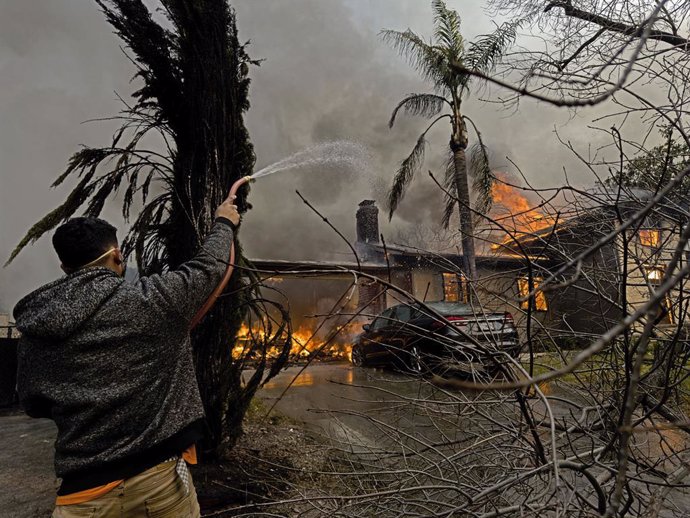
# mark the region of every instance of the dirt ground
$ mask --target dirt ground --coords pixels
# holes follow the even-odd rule
[[[320,482],[311,475],[324,462],[325,450],[317,440],[293,422],[277,415],[264,420],[264,408],[259,400],[250,411],[244,427],[245,433],[230,457],[218,465],[194,468],[193,472],[203,514],[227,518],[239,514],[246,516],[259,511],[255,504],[273,501],[290,494],[297,485],[307,487]],[[58,482],[53,473],[53,443],[56,431],[52,421],[31,419],[17,410],[5,410],[0,413],[0,484],[0,515],[4,518],[34,518],[51,516]],[[292,515],[290,508],[278,510],[274,508],[273,512],[277,511],[286,516]]]
[[[273,502],[290,499],[300,493],[309,492],[313,487],[325,488],[332,482],[318,473],[327,463],[328,451],[322,442],[296,422],[274,413],[268,419],[264,418],[267,408],[262,399],[257,398],[253,402],[244,423],[244,435],[226,460],[215,465],[205,465],[192,468],[202,513],[213,517],[250,516],[254,513],[265,517],[267,511],[272,516],[299,516],[301,511],[288,505],[268,505]]]

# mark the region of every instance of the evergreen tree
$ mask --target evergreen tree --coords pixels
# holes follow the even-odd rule
[[[122,214],[128,222],[136,199],[144,206],[134,219],[122,245],[124,255],[133,256],[142,275],[174,269],[194,256],[213,222],[215,210],[235,180],[252,173],[256,158],[242,117],[248,108],[249,66],[258,63],[250,59],[238,39],[235,14],[226,0],[160,0],[161,12],[167,20],[165,27],[156,21],[142,0],[96,0],[112,27],[128,49],[141,87],[132,94],[135,102],[125,107],[118,117],[122,124],[108,147],[85,148],[75,153],[53,186],[58,186],[69,179],[78,182],[64,202],[32,227],[14,251],[8,263],[26,246],[82,209],[84,215],[99,216],[105,204],[122,187],[124,191]],[[245,316],[249,295],[241,276],[236,273],[226,291],[233,295],[221,298],[192,336],[198,378],[211,436],[204,449],[212,456],[232,448],[241,431],[241,420],[268,364],[264,350],[255,374],[244,388],[240,381],[243,362],[231,358],[232,343]],[[240,190],[237,202],[241,213],[247,210],[247,189]],[[278,363],[287,359],[286,343]],[[274,364],[269,375],[275,374],[278,364]],[[238,263],[243,261],[238,243]]]

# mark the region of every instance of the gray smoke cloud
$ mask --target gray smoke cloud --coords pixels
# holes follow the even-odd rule
[[[405,94],[427,89],[403,59],[381,42],[378,33],[383,27],[403,30],[409,27],[427,36],[431,35],[431,2],[420,0],[236,0],[241,39],[251,40],[250,55],[267,60],[252,72],[251,107],[247,120],[261,168],[315,143],[349,138],[367,147],[371,156],[368,170],[355,172],[339,167],[281,173],[261,179],[253,188],[251,200],[255,208],[246,217],[242,236],[247,254],[255,258],[325,260],[350,260],[349,249],[294,194],[297,188],[349,237],[354,238],[354,214],[361,199],[372,198],[381,203],[398,163],[409,153],[426,121],[401,119],[392,131],[386,127],[391,110]],[[81,0],[32,0],[31,2],[0,2],[0,255],[2,263],[33,222],[62,201],[70,186],[52,191],[48,187],[80,144],[101,145],[109,140],[115,126],[104,122],[81,124],[85,120],[113,115],[120,107],[114,91],[126,98],[134,86],[129,82],[134,71],[95,4]],[[466,105],[467,113],[477,122],[500,167],[508,164],[503,157],[511,156],[534,183],[541,186],[561,183],[563,166],[568,168],[573,181],[592,182],[554,136],[555,125],[577,146],[588,146],[597,136],[583,130],[590,117],[584,115],[571,121],[571,114],[526,102],[513,115],[473,97]],[[390,225],[382,209],[381,230],[387,234],[419,224],[434,225],[440,218],[443,198],[426,174],[428,168],[441,175],[449,135],[445,126],[430,134],[426,165]],[[22,295],[61,274],[47,237],[23,252],[11,266],[0,271],[0,312],[8,312]],[[467,38],[493,30],[492,20],[483,12],[482,1],[448,0],[448,4],[462,13]],[[120,224],[116,202],[107,207],[104,216]]]

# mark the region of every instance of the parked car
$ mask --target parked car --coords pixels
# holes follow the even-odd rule
[[[478,313],[469,306],[461,303],[437,302],[424,306],[401,304],[389,308],[379,315],[369,324],[363,326],[364,332],[356,338],[352,351],[352,364],[359,366],[393,366],[420,374],[431,371],[443,374],[452,371],[466,374],[485,373],[495,369],[495,362],[488,361],[487,351],[503,351],[514,357],[519,353],[518,334],[511,313]],[[435,315],[440,314],[447,322]],[[476,344],[466,336],[476,340]]]

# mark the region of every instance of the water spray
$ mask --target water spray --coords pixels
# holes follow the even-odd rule
[[[234,196],[242,185],[255,181],[259,178],[284,171],[307,167],[315,168],[336,165],[346,166],[350,171],[369,171],[369,151],[363,146],[355,142],[340,140],[320,143],[298,152],[237,181],[232,185],[228,197]],[[191,328],[195,328],[212,307],[229,282],[234,269],[235,255],[234,241],[230,249],[230,255],[227,268],[221,281],[216,287],[203,306],[192,319]]]
[[[204,304],[191,321],[191,329],[195,328],[213,306],[220,295],[224,290],[230,279],[234,270],[235,256],[234,238],[231,247],[227,267],[221,280]],[[240,187],[247,183],[256,180],[251,176],[245,176],[235,182],[232,186],[227,199],[232,199],[236,194]]]

